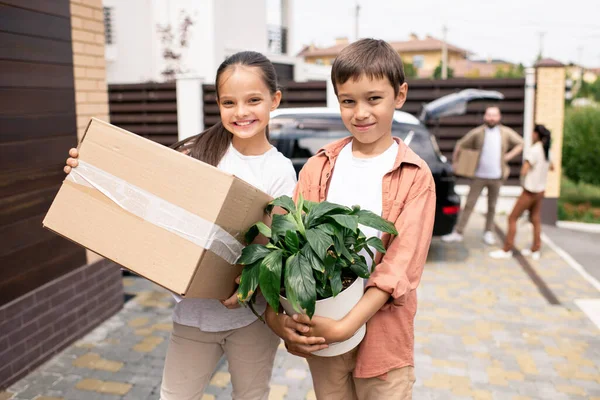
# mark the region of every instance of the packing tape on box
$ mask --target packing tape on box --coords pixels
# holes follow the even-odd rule
[[[244,247],[235,237],[217,225],[138,187],[84,161],[80,160],[78,167],[73,169],[66,179],[77,184],[95,188],[124,210],[145,220],[150,223],[167,230],[203,248],[208,249],[231,264],[235,264]]]

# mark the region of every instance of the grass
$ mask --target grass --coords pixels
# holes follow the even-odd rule
[[[576,183],[563,176],[561,183],[561,194],[558,203],[558,216],[559,220],[573,221],[591,223],[600,223],[600,186],[597,186],[584,183]]]

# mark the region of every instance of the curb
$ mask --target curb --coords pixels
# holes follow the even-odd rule
[[[594,223],[588,223],[568,221],[557,221],[556,225],[560,228],[590,233],[600,233],[600,224]]]

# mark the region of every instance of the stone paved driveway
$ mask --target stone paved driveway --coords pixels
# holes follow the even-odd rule
[[[416,325],[416,370],[415,399],[505,399],[509,400],[538,399],[600,399],[600,331],[576,305],[576,299],[600,299],[600,294],[551,250],[546,250],[541,260],[530,264],[561,304],[550,305],[515,259],[498,261],[489,259],[487,253],[490,249],[482,244],[478,227],[483,225],[482,217],[473,216],[464,244],[448,245],[434,240],[419,292],[420,305]],[[120,312],[88,335],[0,395],[0,399],[41,400],[158,399],[163,361],[170,330],[170,314],[173,302],[169,294],[143,279],[124,278],[125,291],[136,295]],[[277,354],[270,399],[315,399],[305,361],[289,355],[281,347]],[[231,385],[226,363],[222,361],[203,400],[231,398]],[[521,224],[518,244],[521,248],[528,243],[529,227]]]

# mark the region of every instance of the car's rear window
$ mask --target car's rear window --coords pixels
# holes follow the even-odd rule
[[[327,117],[306,115],[300,116],[289,116],[281,115],[271,120],[270,129],[271,127],[270,139],[271,143],[288,158],[299,160],[309,158],[326,145],[341,138],[350,136],[339,117]],[[422,158],[428,162],[438,158],[437,151],[428,131],[420,125],[408,124],[394,122],[392,128],[392,134],[402,139]]]

